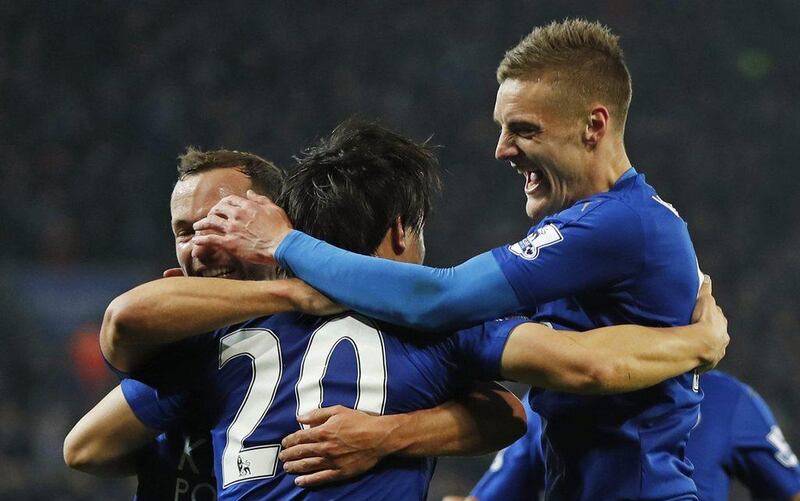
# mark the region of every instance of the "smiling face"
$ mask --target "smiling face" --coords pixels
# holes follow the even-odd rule
[[[243,262],[224,251],[202,247],[202,251],[196,257],[192,257],[194,229],[193,224],[207,215],[211,208],[225,196],[230,195],[246,196],[247,190],[252,188],[252,182],[249,177],[235,168],[226,167],[207,170],[188,175],[177,182],[171,197],[171,219],[175,242],[177,260],[186,276],[214,277],[247,280],[262,280],[272,276],[273,267],[252,264]]]
[[[547,77],[536,80],[505,79],[498,90],[494,112],[494,119],[501,128],[495,155],[498,160],[504,160],[525,177],[524,190],[526,198],[526,213],[535,221],[565,208],[585,195],[589,184],[587,150],[581,137],[586,125],[577,118],[566,118],[569,114],[559,108],[558,97]]]

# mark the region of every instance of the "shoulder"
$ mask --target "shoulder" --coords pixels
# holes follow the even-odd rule
[[[315,326],[321,323],[321,319],[294,312],[290,312],[266,316],[258,317],[218,329],[209,335],[206,340],[215,340],[217,341],[226,336],[241,330],[250,329],[282,330],[290,326],[295,329]]]
[[[723,394],[727,398],[740,397],[756,403],[760,407],[766,405],[761,397],[753,388],[739,380],[733,376],[719,371],[711,371],[704,376],[707,380],[705,387],[705,391]]]
[[[641,217],[635,206],[611,193],[601,193],[578,201],[570,207],[552,216],[545,218],[535,229],[551,224],[558,226],[563,226],[582,223],[596,225],[606,225],[620,223],[640,223]]]
[[[771,411],[765,401],[753,388],[730,375],[717,371],[711,371],[704,376],[703,388],[708,397],[709,404],[716,402],[724,402],[734,407],[732,411],[734,420],[752,424],[755,422],[774,423],[774,418]]]
[[[701,383],[704,395],[701,405],[704,412],[710,412],[726,414],[734,413],[742,404],[741,400],[747,398],[749,387],[737,379],[730,375],[715,370],[702,374]]]
[[[567,209],[543,220],[528,238],[559,240],[573,240],[582,241],[588,239],[592,248],[618,247],[619,245],[632,246],[640,244],[645,235],[643,221],[640,211],[630,204],[609,193],[601,193],[579,201]]]
[[[644,220],[651,221],[660,225],[670,221],[683,224],[685,223],[675,206],[661,197],[654,188],[645,181],[645,176],[640,174],[622,189],[612,191],[606,195],[613,197],[626,204],[633,210],[640,214],[645,216]]]
[[[704,392],[711,393],[740,394],[744,394],[751,390],[748,386],[731,375],[717,370],[712,370],[702,376],[702,381]]]

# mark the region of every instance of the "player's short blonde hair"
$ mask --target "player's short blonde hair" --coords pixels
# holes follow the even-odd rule
[[[569,116],[580,116],[587,112],[592,102],[599,102],[607,106],[618,119],[620,134],[623,130],[632,94],[631,79],[618,38],[604,25],[582,19],[568,19],[561,22],[553,22],[545,26],[537,27],[514,47],[507,51],[497,70],[496,76],[499,84],[508,79],[531,80],[548,79],[556,92],[558,101],[555,105]]]

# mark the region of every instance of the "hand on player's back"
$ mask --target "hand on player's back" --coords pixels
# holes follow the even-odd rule
[[[219,248],[247,262],[262,264],[276,264],[274,257],[275,252],[282,240],[293,228],[285,212],[268,198],[254,193],[248,189],[247,199],[234,195],[226,196],[215,205],[206,217],[198,221],[193,225],[195,232],[193,254],[199,252],[198,247],[211,246]]]
[[[374,416],[338,405],[315,410],[299,418],[299,422],[313,426],[311,428],[298,431],[288,436],[282,442],[283,450],[278,456],[284,463],[284,469],[287,473],[300,475],[295,481],[298,486],[307,487],[348,479],[370,470],[384,456],[390,453],[384,446],[388,439],[390,431],[386,426],[382,425],[380,416]]]
[[[721,309],[716,303],[715,299],[712,294],[712,284],[709,276],[705,275],[692,317],[692,322],[705,325],[708,334],[707,341],[709,348],[706,364],[701,367],[701,370],[706,371],[714,368],[720,360],[724,357],[730,338],[728,332],[728,322]]]

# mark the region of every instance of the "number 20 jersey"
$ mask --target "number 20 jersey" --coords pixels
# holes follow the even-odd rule
[[[491,322],[448,336],[405,334],[403,338],[389,335],[372,321],[354,315],[325,319],[297,314],[282,314],[251,321],[190,340],[172,355],[183,357],[181,375],[161,376],[172,380],[152,383],[158,390],[156,399],[134,394],[139,386],[123,384],[123,393],[139,419],[152,428],[165,429],[179,419],[189,400],[200,401],[204,420],[210,425],[219,499],[425,499],[435,462],[429,458],[386,458],[371,471],[351,481],[314,490],[303,489],[294,485],[294,476],[285,473],[277,457],[283,437],[300,429],[295,416],[322,406],[342,405],[375,414],[397,414],[436,406],[469,389],[473,380],[495,378],[507,334],[523,319]],[[176,378],[185,381],[175,385]]]

